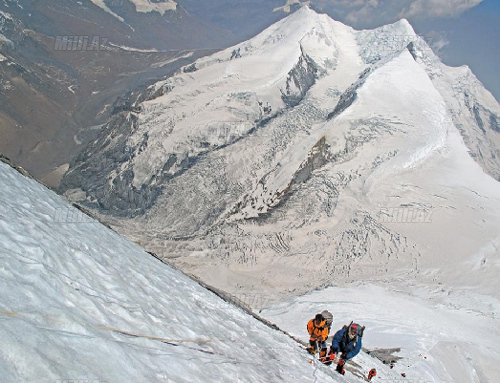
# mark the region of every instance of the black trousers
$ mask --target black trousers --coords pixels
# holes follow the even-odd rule
[[[327,349],[326,340],[325,341],[315,340],[310,340],[310,346],[313,348],[317,350],[325,350]]]

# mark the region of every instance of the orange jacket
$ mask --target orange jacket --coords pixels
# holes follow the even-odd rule
[[[315,323],[314,318],[308,322],[307,327],[308,332],[310,336],[310,340],[317,341],[315,340],[324,341],[328,338],[328,334],[329,332],[325,320],[322,321],[318,327]]]

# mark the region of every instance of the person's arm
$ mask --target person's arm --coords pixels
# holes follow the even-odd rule
[[[307,325],[307,328],[309,335],[312,335],[313,329],[313,325],[312,320],[310,320]]]
[[[347,353],[345,359],[347,360],[351,359],[359,353],[362,347],[361,340],[361,339],[359,336],[356,343],[356,347],[354,349]]]
[[[322,340],[325,341],[329,338],[328,337],[329,333],[328,328],[325,327],[322,332]]]
[[[334,352],[336,352],[340,351],[340,342],[345,331],[345,329],[342,329],[338,331],[337,332],[334,336],[332,342],[331,350]]]

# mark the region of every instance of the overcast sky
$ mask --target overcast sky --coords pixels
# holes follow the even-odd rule
[[[431,39],[433,48],[445,64],[454,66],[469,65],[474,73],[493,94],[500,101],[500,77],[497,72],[500,61],[500,0],[312,0],[311,4],[313,8],[326,12],[334,18],[358,29],[372,28],[396,21],[401,18],[407,18],[413,25],[417,33]]]

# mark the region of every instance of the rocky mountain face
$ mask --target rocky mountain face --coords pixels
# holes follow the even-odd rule
[[[109,120],[110,116],[128,102],[129,92],[169,75],[180,67],[227,45],[236,38],[230,32],[204,22],[173,1],[155,2],[134,0],[121,1],[111,0],[59,1],[8,0],[0,2],[0,100],[0,151],[48,185],[56,186],[74,155],[100,133],[100,126]]]
[[[443,65],[405,20],[375,30],[357,31],[305,7],[247,41],[184,66],[173,75],[132,96],[126,108],[116,111],[101,133],[72,162],[61,183],[61,192],[93,211],[125,235],[206,282],[234,294],[272,293],[273,298],[299,294],[323,286],[361,279],[427,279],[430,285],[452,281],[467,286],[482,287],[482,276],[495,270],[486,266],[498,259],[500,208],[500,158],[499,105],[467,68],[449,68]]]

